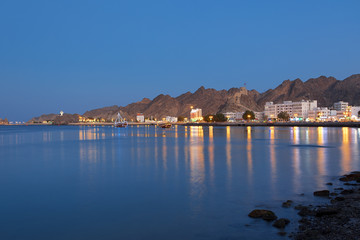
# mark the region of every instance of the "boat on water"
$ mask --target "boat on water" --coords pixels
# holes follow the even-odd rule
[[[117,127],[127,127],[128,125],[127,121],[123,118],[122,117],[120,114],[121,113],[118,113],[117,118],[115,120],[114,126]]]
[[[162,128],[171,128],[172,126],[172,124],[167,122],[168,123],[158,123],[158,126]]]

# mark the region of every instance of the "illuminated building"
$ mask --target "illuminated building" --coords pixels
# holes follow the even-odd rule
[[[168,122],[176,123],[178,120],[178,118],[177,117],[167,116],[166,115],[165,121]]]
[[[304,100],[299,102],[285,101],[284,102],[279,104],[275,104],[272,102],[266,102],[265,107],[264,115],[271,119],[276,118],[280,112],[287,112],[290,116],[290,118],[294,118],[296,121],[299,120],[303,120],[309,117],[308,116],[309,111],[313,110],[317,108],[317,102],[316,100],[310,101],[306,101]]]
[[[337,111],[341,111],[343,112],[347,110],[348,106],[348,102],[338,101],[340,102],[335,102],[334,105],[334,109]]]
[[[191,109],[190,114],[190,121],[192,122],[201,121],[203,119],[202,114],[202,109],[197,108],[195,109]]]
[[[136,118],[137,122],[145,122],[145,118],[143,113],[137,113],[137,114]]]

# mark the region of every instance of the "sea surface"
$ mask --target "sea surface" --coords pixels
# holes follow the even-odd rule
[[[359,145],[360,130],[355,128],[295,127],[228,127],[174,126],[170,129],[163,129],[153,126],[130,126],[124,129],[109,127],[45,126],[0,126],[0,240],[83,239],[123,239],[188,240],[281,239],[287,239],[278,235],[279,230],[262,220],[249,218],[247,213],[256,208],[272,209],[278,216],[291,219],[290,225],[284,230],[289,233],[295,229],[298,218],[296,210],[282,208],[281,203],[289,199],[298,204],[310,202],[315,204],[326,200],[313,197],[313,191],[333,188],[340,185],[336,176],[360,169]],[[333,182],[334,186],[327,186],[326,182]]]

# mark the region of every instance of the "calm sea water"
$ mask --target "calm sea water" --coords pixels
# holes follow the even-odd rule
[[[0,239],[173,239],[284,239],[277,234],[278,230],[262,220],[252,219],[246,215],[255,208],[265,208],[273,210],[280,217],[288,217],[293,221],[286,229],[289,233],[296,225],[297,216],[295,210],[281,208],[281,203],[289,199],[299,203],[323,201],[312,196],[312,191],[337,187],[337,176],[355,170],[360,170],[359,149],[360,130],[349,128],[249,127],[187,127],[179,126],[168,129],[162,129],[151,126],[136,126],[120,129],[109,127],[33,126],[0,126]],[[336,185],[329,187],[324,184],[332,180]]]

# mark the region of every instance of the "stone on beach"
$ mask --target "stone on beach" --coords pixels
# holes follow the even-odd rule
[[[249,217],[256,218],[261,218],[267,221],[272,221],[276,219],[277,219],[277,217],[274,212],[273,212],[269,210],[260,209],[256,209],[254,210],[248,214]]]
[[[333,215],[339,213],[339,210],[335,208],[331,207],[324,207],[326,208],[321,208],[316,210],[315,212],[315,216],[317,217],[321,217],[327,215]]]
[[[315,195],[313,196],[325,197],[329,197],[330,192],[328,191],[330,190],[323,190],[319,191],[315,191],[313,194]]]
[[[358,171],[354,172],[353,172],[349,174],[345,175],[338,180],[346,182],[353,181],[360,181],[360,172],[356,172]]]
[[[291,200],[287,200],[287,201],[282,203],[282,207],[288,208],[292,205],[293,201]]]
[[[279,228],[285,228],[286,225],[290,223],[290,220],[286,218],[281,218],[277,220],[276,220],[273,224],[274,227]]]

